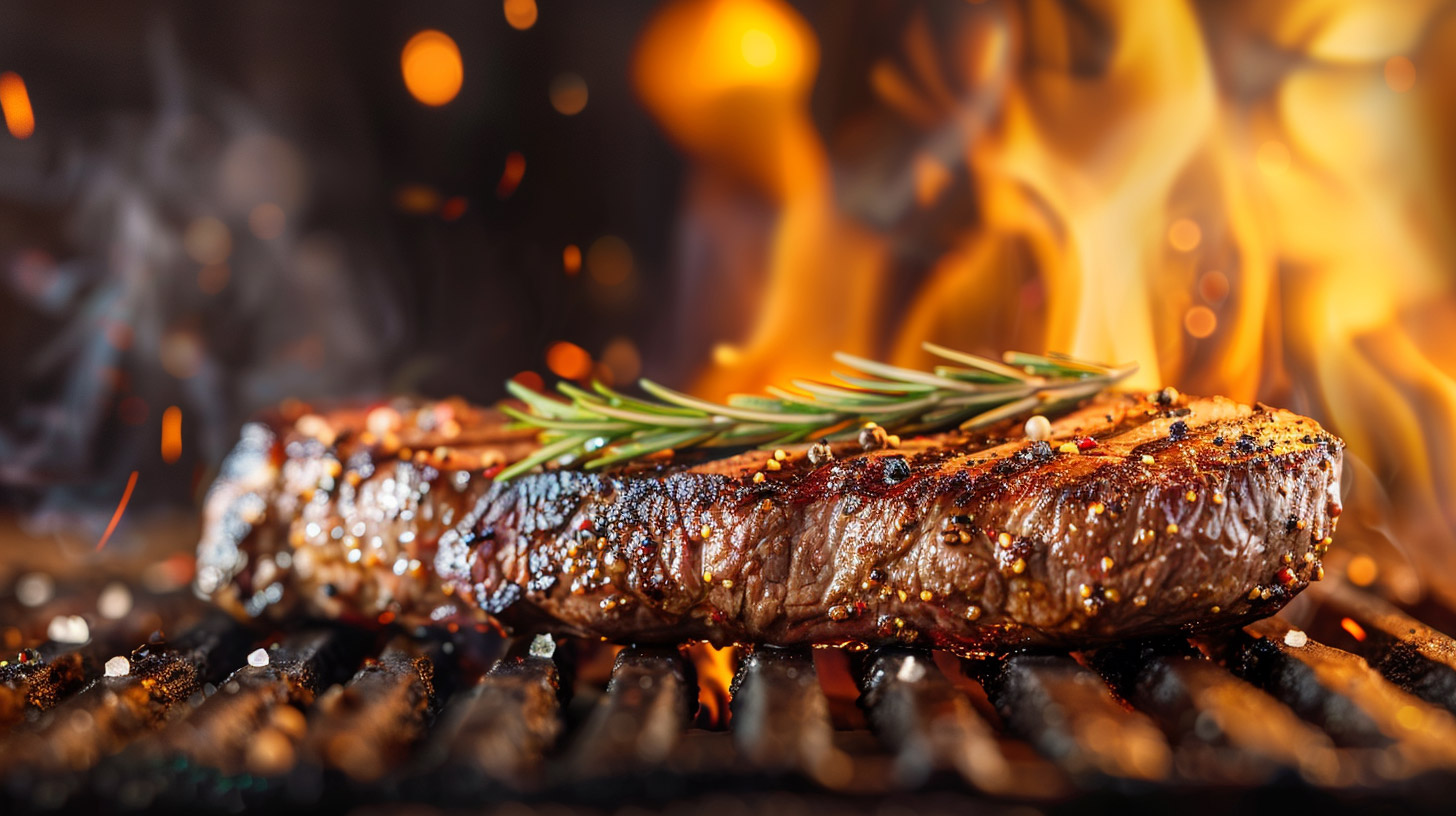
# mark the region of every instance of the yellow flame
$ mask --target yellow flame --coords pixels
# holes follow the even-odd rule
[[[455,98],[463,83],[463,64],[458,46],[448,35],[436,30],[424,30],[413,36],[405,45],[401,57],[401,69],[406,87],[417,100],[428,106],[443,106]]]
[[[704,724],[711,727],[723,727],[727,725],[731,717],[729,692],[738,662],[739,650],[737,646],[716,647],[706,642],[696,642],[686,647],[684,651],[688,659],[693,662],[698,677],[700,717]]]
[[[818,72],[818,43],[799,14],[777,0],[679,0],[661,10],[645,29],[635,59],[637,88],[650,111],[693,160],[693,208],[733,211],[746,188],[766,202],[770,224],[755,250],[734,253],[756,263],[730,270],[750,307],[736,336],[711,338],[724,344],[695,388],[712,398],[830,370],[832,350],[884,354],[901,363],[925,364],[924,339],[991,354],[1006,348],[1046,349],[1143,366],[1133,387],[1172,383],[1184,390],[1278,403],[1312,413],[1341,434],[1390,495],[1389,519],[1402,541],[1435,541],[1426,563],[1439,590],[1456,600],[1456,357],[1456,243],[1449,235],[1456,189],[1456,111],[1446,102],[1456,90],[1456,23],[1432,0],[1391,5],[1371,1],[1220,4],[1212,13],[1194,2],[967,4],[935,21],[912,15],[895,52],[872,60],[863,81],[878,99],[879,113],[922,135],[924,150],[905,152],[901,172],[907,208],[935,209],[958,184],[970,214],[942,231],[934,258],[910,263],[895,253],[903,238],[862,213],[882,203],[836,187],[829,146],[810,116],[808,92]],[[720,226],[722,243],[742,242],[742,234]],[[727,219],[702,217],[707,230]]]

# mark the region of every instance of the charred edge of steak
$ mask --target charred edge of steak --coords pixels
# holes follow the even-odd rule
[[[1051,440],[1028,442],[1013,421],[974,435],[949,434],[908,440],[897,448],[867,451],[854,444],[836,445],[830,457],[799,446],[781,459],[760,450],[707,461],[652,460],[601,473],[557,469],[498,485],[491,469],[529,451],[529,442],[501,430],[499,419],[477,409],[452,407],[456,444],[436,434],[392,432],[415,449],[354,430],[322,441],[316,422],[249,426],[208,498],[197,588],[242,616],[320,614],[366,622],[504,623],[521,630],[540,627],[627,642],[918,643],[965,650],[1081,646],[1127,637],[1233,625],[1274,612],[1323,571],[1320,562],[1336,526],[1342,443],[1311,420],[1278,409],[1183,396],[1170,403],[1121,394],[1102,398],[1054,422]],[[397,413],[403,420],[436,412],[427,406]],[[368,428],[371,419],[349,416],[340,426]]]

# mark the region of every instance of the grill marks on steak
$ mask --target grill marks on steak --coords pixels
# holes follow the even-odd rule
[[[1123,394],[1104,398],[1054,422],[1051,440],[1031,443],[1011,421],[978,435],[947,434],[907,440],[897,448],[865,452],[856,445],[836,445],[833,460],[815,466],[800,447],[781,460],[761,450],[715,459],[654,459],[599,474],[557,469],[498,485],[478,469],[452,469],[451,462],[505,461],[527,449],[486,412],[455,406],[465,446],[417,432],[408,456],[359,439],[357,417],[324,446],[313,420],[291,430],[253,426],[209,498],[198,588],[244,615],[317,613],[361,619],[480,620],[488,615],[522,628],[539,626],[629,642],[698,639],[786,644],[902,641],[968,649],[1085,645],[1125,637],[1232,624],[1274,612],[1317,574],[1335,524],[1342,443],[1309,420],[1284,411],[1214,399],[1181,398],[1172,405]],[[1085,452],[1067,444],[1086,436],[1098,443]]]

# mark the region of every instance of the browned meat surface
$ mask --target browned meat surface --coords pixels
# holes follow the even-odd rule
[[[811,462],[806,447],[717,458],[658,458],[599,474],[563,468],[496,484],[491,473],[532,448],[528,434],[503,429],[497,416],[455,401],[251,424],[208,497],[197,588],[241,616],[314,614],[380,622],[501,623],[640,643],[697,639],[784,644],[904,641],[971,650],[1040,646],[1074,647],[1126,637],[1232,625],[1274,612],[1323,571],[1319,563],[1337,523],[1342,443],[1313,421],[1282,410],[1184,396],[1163,404],[1140,395],[1114,395],[1057,419],[1049,442],[1029,442],[1016,421],[973,436],[955,433],[906,440],[897,447],[867,451],[855,443],[835,446],[833,460]]]

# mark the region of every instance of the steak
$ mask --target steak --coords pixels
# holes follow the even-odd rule
[[[785,645],[911,643],[972,652],[1028,647],[1076,648],[1126,638],[1232,626],[1274,613],[1323,572],[1321,561],[1338,521],[1342,441],[1289,411],[1165,393],[1104,395],[1053,421],[1049,439],[1029,440],[1018,420],[979,432],[938,434],[880,446],[883,434],[856,442],[715,455],[714,449],[664,454],[597,473],[560,467],[498,483],[492,475],[535,448],[531,432],[511,429],[496,413],[451,400],[271,419],[248,425],[206,500],[196,589],[242,617],[324,616],[376,623],[496,625],[641,643],[701,640]]]

